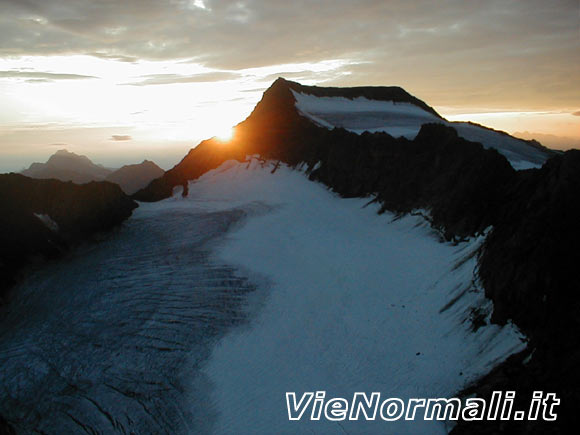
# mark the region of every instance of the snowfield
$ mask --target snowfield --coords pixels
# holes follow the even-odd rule
[[[401,102],[371,100],[361,97],[350,99],[342,97],[319,97],[292,91],[296,101],[296,107],[300,112],[320,125],[328,128],[341,127],[361,135],[365,131],[374,132],[383,131],[395,137],[402,136],[412,140],[418,133],[423,123],[442,122],[440,118],[411,103]]]
[[[420,217],[406,217],[396,220],[393,215],[378,215],[376,206],[365,207],[365,199],[341,199],[319,184],[311,182],[301,173],[283,167],[271,174],[272,164],[252,160],[249,164],[227,163],[190,184],[190,201],[199,206],[222,209],[249,202],[265,204],[270,211],[250,219],[229,237],[217,252],[223,261],[237,266],[248,275],[258,275],[270,282],[270,289],[263,306],[249,327],[232,332],[220,341],[204,370],[212,385],[211,402],[218,416],[214,430],[218,433],[446,433],[444,424],[420,421],[389,423],[382,421],[333,423],[325,421],[288,421],[284,392],[326,391],[329,396],[351,398],[355,391],[381,392],[383,397],[449,397],[512,353],[525,347],[515,327],[484,326],[473,333],[469,319],[472,308],[490,308],[473,282],[476,259],[472,256],[482,240],[477,239],[456,246],[441,242]]]
[[[371,132],[383,131],[394,137],[404,137],[411,140],[415,138],[424,123],[441,123],[456,129],[459,136],[471,141],[480,142],[485,148],[494,148],[506,157],[515,170],[520,170],[541,167],[547,158],[546,154],[523,141],[503,133],[484,128],[477,125],[464,122],[450,122],[436,116],[411,103],[371,100],[361,97],[350,99],[342,97],[318,97],[313,95],[292,91],[296,101],[295,105],[299,112],[321,126],[331,129],[335,127],[341,127],[354,133],[361,134],[366,131]]]

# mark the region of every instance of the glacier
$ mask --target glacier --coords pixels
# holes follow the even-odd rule
[[[427,223],[423,209],[405,217],[383,212],[367,198],[343,199],[318,183],[308,180],[306,171],[249,156],[245,162],[229,161],[188,184],[189,195],[183,199],[179,186],[172,197],[156,203],[142,204],[118,231],[63,261],[36,271],[20,285],[15,301],[3,313],[0,321],[1,413],[29,431],[66,434],[80,431],[156,433],[447,433],[448,426],[439,421],[366,422],[288,421],[284,393],[323,390],[333,397],[351,397],[355,391],[380,391],[384,397],[450,397],[510,355],[525,348],[525,337],[509,322],[505,327],[473,321],[489,314],[491,308],[476,278],[477,253],[484,235],[461,243],[445,242]]]

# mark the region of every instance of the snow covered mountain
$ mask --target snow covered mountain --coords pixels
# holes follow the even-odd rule
[[[69,261],[34,273],[14,291],[19,296],[0,317],[0,414],[21,432],[230,433],[447,433],[452,425],[435,421],[289,421],[284,393],[325,390],[331,397],[351,397],[355,391],[380,392],[389,397],[452,397],[462,392],[488,398],[492,390],[518,390],[517,409],[525,409],[533,389],[554,392],[563,400],[556,429],[575,419],[580,341],[577,336],[578,282],[575,251],[579,243],[580,151],[551,156],[538,170],[515,170],[514,166],[537,165],[551,153],[521,141],[502,146],[495,131],[469,126],[491,143],[472,142],[425,104],[400,88],[311,88],[278,79],[247,119],[236,127],[232,141],[207,140],[191,150],[179,164],[133,196],[143,203],[119,231]],[[453,433],[526,433],[530,427],[539,434],[555,428],[543,423],[500,422],[458,423]]]
[[[319,125],[329,128],[341,127],[358,134],[365,132],[385,132],[395,137],[415,138],[422,125],[429,123],[440,123],[454,128],[459,136],[468,140],[481,143],[485,148],[494,148],[507,158],[511,165],[516,169],[538,168],[555,153],[532,142],[513,137],[506,133],[497,131],[472,123],[446,121],[431,108],[414,100],[400,101],[387,97],[389,99],[376,99],[382,96],[369,91],[369,99],[364,96],[348,97],[348,93],[341,94],[346,96],[335,96],[325,88],[311,87],[293,84],[292,92],[296,101],[295,105],[299,112]],[[365,95],[362,91],[352,95]]]
[[[334,143],[348,141],[350,146],[382,142],[380,153],[412,154],[409,150],[395,148],[413,148],[418,141],[418,134],[423,127],[435,124],[451,127],[458,137],[471,142],[482,144],[484,148],[499,151],[515,169],[537,168],[556,153],[539,145],[534,141],[527,141],[471,123],[450,123],[443,118],[431,107],[399,87],[328,88],[303,85],[279,78],[266,92],[250,116],[235,128],[235,137],[225,146],[220,147],[212,145],[219,141],[214,139],[202,142],[160,180],[153,183],[136,196],[142,200],[156,200],[170,196],[173,187],[200,176],[208,170],[215,168],[228,159],[243,160],[246,155],[259,154],[266,158],[278,159],[293,165],[304,161],[314,166],[328,150],[324,149]],[[433,147],[438,146],[449,133],[443,133],[445,129],[439,129],[435,137],[429,138]],[[469,153],[474,145],[464,145],[461,154]],[[451,159],[455,157],[448,154],[439,158]],[[489,155],[477,151],[477,155]]]

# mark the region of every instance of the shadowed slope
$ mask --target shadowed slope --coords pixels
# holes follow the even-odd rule
[[[54,180],[36,180],[17,174],[0,175],[0,202],[2,210],[0,214],[0,297],[13,283],[19,269],[39,258],[52,258],[66,251],[70,246],[83,240],[98,232],[107,230],[127,219],[137,204],[124,194],[117,185],[106,182],[93,182],[82,185]]]

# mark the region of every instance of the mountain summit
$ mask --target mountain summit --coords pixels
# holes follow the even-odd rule
[[[84,184],[93,181],[109,181],[119,185],[124,192],[130,195],[146,186],[153,180],[163,175],[164,171],[152,161],[144,160],[141,164],[126,165],[119,169],[108,169],[98,164],[93,163],[87,156],[76,154],[65,149],[61,149],[51,156],[46,163],[34,163],[27,169],[21,172],[25,176],[38,179],[57,179],[61,181],[71,181],[77,184]]]
[[[115,183],[119,185],[125,193],[131,195],[147,185],[153,180],[163,175],[165,171],[153,162],[145,159],[142,163],[138,164],[126,165],[108,175],[105,180]]]
[[[112,171],[100,165],[95,164],[86,156],[76,154],[65,149],[61,149],[51,156],[46,163],[34,163],[27,169],[21,172],[24,175],[32,178],[43,179],[57,179],[63,181],[72,181],[78,184],[82,184],[92,181],[104,180]]]
[[[236,126],[233,139],[225,143],[214,138],[202,142],[195,148],[176,166],[137,195],[138,199],[149,201],[169,197],[174,187],[196,178],[229,159],[242,160],[248,155],[259,154],[265,158],[276,159],[291,165],[302,163],[315,164],[332,141],[349,136],[352,144],[380,140],[387,148],[389,143],[415,143],[422,127],[427,124],[435,124],[452,128],[457,138],[479,143],[486,149],[496,150],[505,157],[514,169],[537,168],[556,153],[533,142],[515,138],[507,134],[471,123],[447,121],[428,105],[399,87],[358,87],[346,88],[305,86],[279,77],[264,94],[261,100],[247,119]]]

